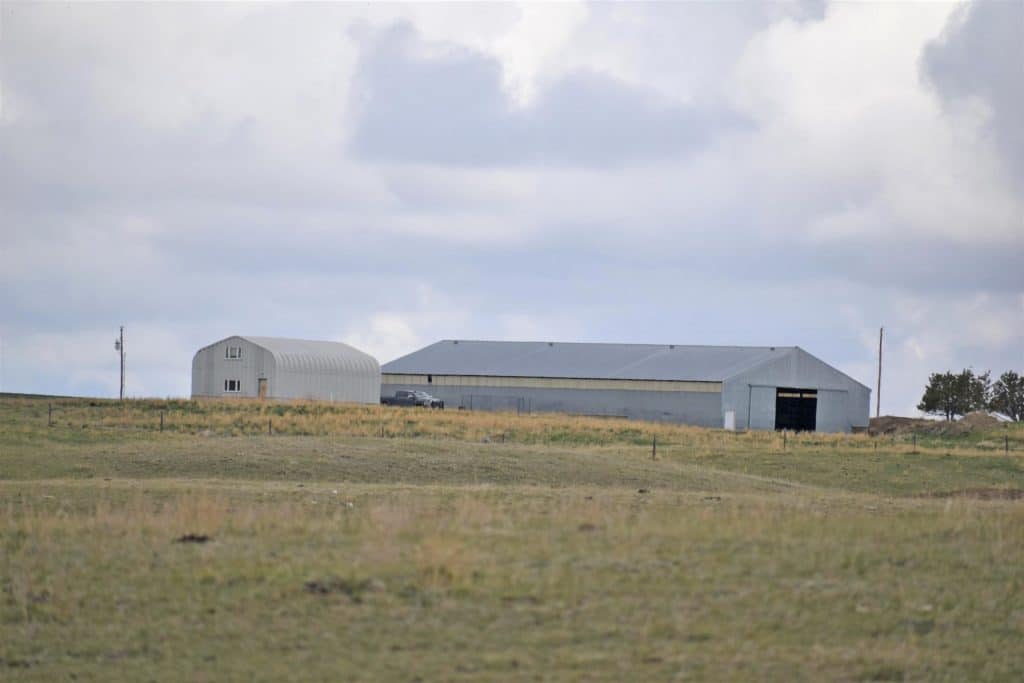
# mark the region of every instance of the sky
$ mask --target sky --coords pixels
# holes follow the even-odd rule
[[[231,334],[342,340],[387,361],[444,338],[800,346],[874,388],[879,327],[886,326],[882,413],[914,415],[929,373],[951,369],[1024,370],[1024,2],[942,3],[839,3],[277,4],[0,3],[0,391],[116,396],[119,360],[112,341],[125,325],[128,396],[188,396],[194,351]]]

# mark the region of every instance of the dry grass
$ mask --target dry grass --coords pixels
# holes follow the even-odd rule
[[[873,437],[866,434],[834,434],[800,433],[783,436],[774,432],[756,431],[735,433],[668,423],[641,422],[617,418],[581,417],[550,413],[528,414],[417,409],[301,401],[278,403],[236,399],[176,400],[129,400],[0,398],[0,428],[8,439],[36,437],[49,421],[48,405],[57,431],[72,440],[108,440],[112,433],[127,438],[159,431],[162,414],[165,433],[229,436],[274,434],[292,436],[373,437],[578,446],[623,445],[650,446],[655,439],[661,448],[684,446],[690,455],[732,452],[832,449],[871,451],[881,448],[889,452],[939,451],[960,454],[999,452],[1008,443],[1011,450],[1024,453],[1024,425],[1011,425],[956,438],[903,435]]]
[[[632,679],[956,679],[1015,680],[1024,672],[1018,649],[1024,630],[1024,600],[1017,586],[1024,554],[1024,506],[960,500],[886,501],[868,496],[826,495],[813,491],[780,495],[735,494],[722,497],[600,488],[431,487],[315,486],[305,489],[212,483],[203,485],[176,481],[108,482],[102,490],[72,482],[0,486],[6,510],[3,521],[2,661],[16,678],[47,680],[74,674],[80,679],[220,680],[241,677],[332,680],[338,677],[367,680]],[[173,542],[187,532],[211,536],[204,545]]]
[[[54,427],[46,427],[46,400],[0,399],[0,680],[610,680],[1022,680],[1024,634],[1024,501],[991,492],[1024,489],[1024,458],[983,445],[993,434],[913,445],[854,436],[806,435],[781,446],[777,434],[742,434],[620,421],[335,406],[317,415],[315,406],[174,402],[67,402]],[[269,414],[295,432],[268,436],[245,431]],[[383,439],[369,429],[378,414],[409,430]],[[163,435],[153,427],[161,409],[168,410]],[[649,437],[659,436],[658,460],[650,458]]]

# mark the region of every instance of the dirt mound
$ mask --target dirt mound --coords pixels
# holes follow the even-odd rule
[[[956,497],[969,498],[983,500],[1024,500],[1024,490],[1019,489],[1005,488],[985,487],[933,493],[928,496],[935,498],[952,498]]]
[[[869,433],[873,435],[907,433],[911,432],[923,425],[927,421],[919,419],[893,416],[884,416],[870,419],[869,428]]]
[[[877,418],[870,419],[869,434],[874,435],[895,435],[914,434],[948,436],[961,435],[971,431],[971,425],[960,422],[951,422],[892,416],[885,416]]]
[[[990,414],[983,412],[973,412],[956,421],[947,421],[891,416],[885,416],[870,419],[869,434],[874,435],[890,435],[913,434],[944,436],[960,436],[976,430],[990,429],[999,425],[999,420]]]
[[[964,416],[958,423],[969,425],[973,429],[990,429],[998,426],[1001,424],[999,420],[991,414],[984,412],[973,412]]]

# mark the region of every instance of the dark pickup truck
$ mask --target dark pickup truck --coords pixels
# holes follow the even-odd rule
[[[412,391],[400,390],[395,392],[394,396],[381,398],[381,403],[385,405],[404,406],[420,406],[440,409],[444,409],[444,401],[422,391]]]

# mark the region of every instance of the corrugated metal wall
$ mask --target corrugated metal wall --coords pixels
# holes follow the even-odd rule
[[[256,397],[258,389],[258,378],[262,376],[270,379],[274,373],[273,360],[271,355],[263,349],[240,337],[231,337],[198,351],[193,360],[192,397]],[[241,382],[241,391],[234,393],[224,392],[224,380],[236,380]],[[225,351],[228,346],[241,347],[241,358],[235,359],[225,358]]]
[[[770,430],[775,428],[776,387],[753,386],[746,389],[750,400],[750,416],[747,424],[749,429]]]
[[[801,349],[797,348],[779,359],[763,364],[723,381],[722,401],[724,410],[735,410],[737,428],[748,426],[752,429],[775,429],[775,388],[780,387],[818,389],[816,419],[818,432],[847,432],[856,427],[867,427],[870,405],[870,390]]]
[[[700,391],[657,391],[630,389],[595,389],[485,385],[475,381],[461,386],[451,382],[444,384],[402,384],[386,383],[382,385],[382,395],[388,396],[399,390],[423,390],[445,401],[447,409],[497,410],[533,412],[558,412],[581,415],[612,416],[658,421],[665,421],[713,427],[722,427],[721,394],[703,385]],[[632,382],[629,380],[608,380],[601,383]]]
[[[259,377],[267,378],[269,398],[376,402],[381,395],[391,395],[398,390],[425,390],[446,402],[448,409],[499,410],[615,416],[722,428],[725,411],[734,411],[737,429],[775,429],[776,387],[817,389],[817,431],[843,431],[867,426],[870,407],[870,390],[799,348],[790,349],[781,356],[720,382],[694,382],[671,380],[605,379],[386,374],[383,385],[375,361],[362,359],[319,358],[315,353],[283,353],[281,360],[268,350],[242,337],[232,337],[200,350],[193,359],[192,376],[193,396],[222,396],[257,397]],[[226,378],[241,381],[241,392],[223,392]],[[233,360],[225,357],[226,346],[241,346],[242,358]]]
[[[867,425],[870,397],[870,390],[799,348],[782,350],[781,356],[726,379],[723,383],[649,380],[573,379],[521,377],[496,377],[386,373],[383,377],[382,395],[391,395],[399,389],[424,390],[444,400],[449,408],[462,407],[479,410],[501,410],[619,416],[637,419],[667,421],[722,428],[726,411],[734,411],[737,429],[775,429],[776,388],[791,387],[817,390],[816,425],[818,431],[839,432]]]
[[[380,395],[380,374],[376,362],[369,358],[341,358],[319,359],[313,356],[292,355],[284,354],[280,360],[270,351],[242,337],[232,337],[200,350],[193,359],[192,376],[192,397],[227,397],[254,398],[258,396],[259,380],[264,377],[267,383],[267,398],[280,400],[301,399],[369,403],[378,403]],[[224,392],[224,380],[237,380],[241,382],[241,392]],[[225,349],[230,346],[242,347],[241,359],[225,358]]]
[[[274,398],[302,399],[370,403],[378,403],[380,395],[380,376],[369,364],[358,359],[332,359],[331,363],[319,362],[316,358],[300,363],[288,363],[275,356],[276,381],[270,382],[270,396]]]
[[[481,376],[439,375],[382,373],[382,383],[389,384],[418,385],[425,389],[430,386],[491,387],[553,389],[677,392],[711,393],[721,393],[721,382],[664,380],[590,379],[539,377]]]
[[[849,408],[849,392],[844,390],[837,390],[823,389],[818,391],[817,398],[816,425],[816,431],[823,432],[846,432],[851,430],[853,423]]]

